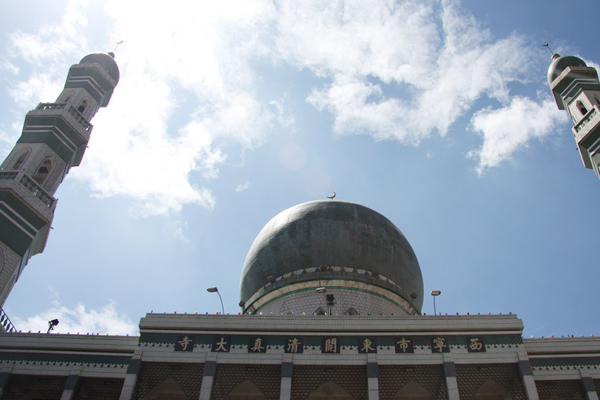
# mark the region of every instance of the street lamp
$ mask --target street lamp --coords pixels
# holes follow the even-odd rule
[[[48,333],[52,330],[59,324],[59,320],[58,319],[54,319],[50,321],[48,321],[48,323],[49,327],[47,333]]]
[[[211,293],[215,293],[216,292],[219,296],[221,302],[222,308],[222,314],[224,314],[224,308],[221,296],[219,292],[217,287],[210,287],[206,289],[208,290],[207,291]]]
[[[439,290],[434,290],[430,292],[433,297],[434,303],[434,315],[437,315],[436,308],[435,298],[441,294],[441,291]]]
[[[335,305],[335,298],[333,294],[326,294],[326,288],[324,287],[320,287],[315,289],[316,292],[321,294],[325,294],[326,303],[329,309],[329,315],[331,315],[332,311],[332,306]]]

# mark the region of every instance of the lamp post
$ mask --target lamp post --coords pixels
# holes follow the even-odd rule
[[[433,290],[431,293],[432,297],[433,295],[434,305],[434,315],[437,315],[436,309],[436,305],[435,298],[441,294],[441,291],[439,290]]]
[[[219,292],[217,287],[210,287],[206,289],[208,290],[207,291],[211,293],[217,293],[220,299],[222,307],[222,314],[224,314],[224,308],[221,296]]]
[[[335,305],[335,299],[333,294],[326,294],[326,288],[324,287],[320,287],[316,289],[317,294],[318,293],[325,294],[326,303],[328,307],[329,311],[329,315],[332,315],[332,306]]]
[[[47,333],[48,333],[52,330],[59,324],[59,320],[58,319],[54,319],[50,321],[48,321],[48,325],[49,325]]]

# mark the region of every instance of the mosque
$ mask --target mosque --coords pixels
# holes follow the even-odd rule
[[[283,211],[267,222],[248,251],[240,282],[240,315],[148,314],[140,320],[138,337],[17,333],[6,323],[0,337],[0,399],[230,399],[468,399],[489,400],[512,399],[597,399],[600,388],[600,337],[523,339],[523,321],[514,315],[422,315],[423,281],[417,257],[401,231],[388,218],[362,205],[343,201],[328,200],[303,203]],[[89,121],[100,107],[107,106],[120,74],[116,63],[109,54],[90,54],[71,67],[64,89],[55,103],[43,103],[27,114],[22,135],[0,170],[0,304],[4,302],[30,256],[43,251],[56,203],[53,194],[70,168],[79,165],[92,130]],[[548,77],[559,108],[568,110],[576,125],[574,129],[584,164],[598,173],[598,154],[600,87],[595,70],[576,57],[554,57]]]

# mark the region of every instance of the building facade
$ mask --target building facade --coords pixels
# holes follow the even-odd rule
[[[516,315],[421,315],[422,281],[416,257],[402,233],[387,218],[361,205],[338,201],[318,201],[299,205],[279,214],[261,231],[247,255],[240,286],[242,312],[237,315],[148,314],[141,320],[139,337],[16,333],[0,334],[0,399],[230,399],[530,399],[597,399],[600,388],[600,338],[574,338],[522,339],[523,323]]]
[[[0,399],[93,399],[97,400],[208,399],[312,399],[418,399],[537,400],[576,399],[597,400],[600,389],[600,338],[523,339],[523,323],[516,315],[422,315],[423,281],[417,257],[401,231],[384,216],[360,204],[338,201],[317,201],[301,204],[280,213],[264,226],[249,250],[240,278],[240,315],[148,314],[139,322],[140,336],[110,336],[71,334],[0,333]],[[13,232],[0,237],[3,260],[11,260],[0,273],[4,299],[29,257],[43,250],[56,201],[52,196],[67,170],[81,161],[91,127],[88,121],[100,106],[106,106],[118,79],[118,67],[108,55],[90,55],[71,68],[65,89],[56,103],[43,104],[28,114],[20,141],[3,164],[0,176],[1,215],[0,232]],[[578,76],[592,73],[571,59],[564,65],[555,60],[552,84],[559,105],[581,114],[578,124],[599,107],[588,103],[597,96]],[[575,96],[562,85],[582,88]],[[594,161],[594,146],[582,145]],[[588,108],[579,110],[578,100]],[[594,124],[594,116],[585,124]]]

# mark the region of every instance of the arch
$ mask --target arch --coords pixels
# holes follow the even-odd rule
[[[513,399],[508,392],[508,390],[493,380],[489,379],[480,386],[473,398],[475,400],[508,400]]]
[[[314,315],[326,315],[326,311],[321,307],[320,307],[314,311]]]
[[[83,114],[87,108],[89,104],[89,103],[87,99],[88,98],[84,98],[81,102],[77,109],[81,114]]]
[[[28,147],[24,149],[19,154],[12,168],[14,170],[19,170],[31,152],[31,149]]]
[[[430,393],[419,384],[414,381],[409,381],[398,391],[394,397],[394,400],[433,400],[434,398]]]
[[[349,400],[353,400],[353,397],[344,389],[340,386],[333,382],[329,381],[322,385],[309,395],[307,399],[310,400],[324,400],[328,399]]]
[[[53,159],[50,157],[46,157],[48,158],[45,158],[35,174],[34,174],[33,178],[37,183],[41,185],[45,182],[53,168],[54,164]]]
[[[167,378],[150,390],[143,398],[143,400],[187,400],[185,394],[178,384],[171,378]]]
[[[263,393],[254,383],[249,380],[246,380],[239,385],[226,396],[224,400],[264,400],[265,398]]]
[[[581,113],[583,115],[587,114],[588,111],[584,104],[579,100],[576,102],[576,106]]]
[[[352,307],[351,307],[347,310],[346,310],[344,314],[349,315],[360,315],[360,313],[359,313]]]

